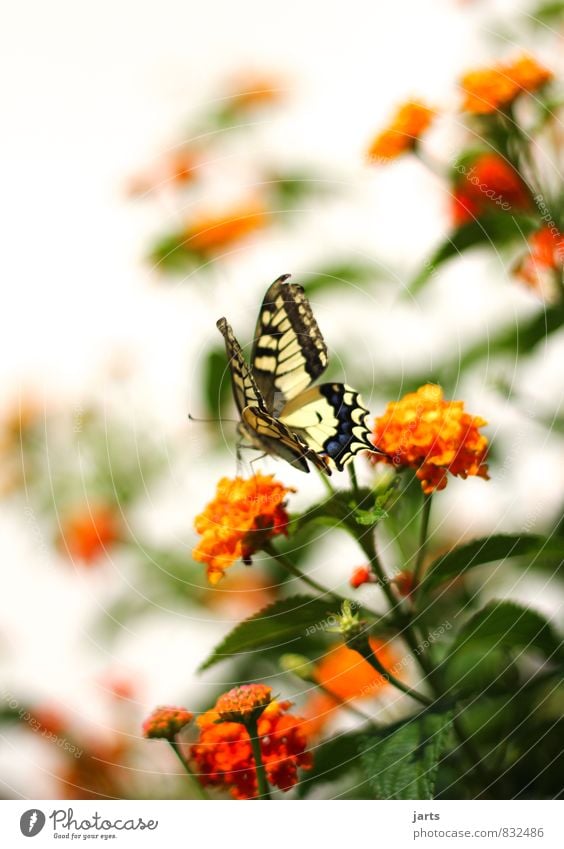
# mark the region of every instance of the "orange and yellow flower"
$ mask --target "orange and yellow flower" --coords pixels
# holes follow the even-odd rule
[[[396,158],[404,153],[412,150],[417,142],[431,124],[436,114],[435,110],[416,100],[411,100],[401,105],[397,110],[388,127],[374,138],[368,150],[368,158],[372,161],[388,161]]]
[[[274,480],[274,476],[258,474],[249,479],[237,478],[233,479],[223,478],[218,483],[215,497],[195,520],[195,528],[201,539],[192,552],[194,559],[206,565],[208,579],[213,585],[219,581],[227,568],[240,559],[249,563],[253,553],[261,549],[268,540],[280,534],[286,534],[289,519],[285,506],[286,495],[296,490],[286,487]]]
[[[78,560],[90,565],[120,538],[119,520],[114,509],[106,504],[89,504],[71,513],[63,519],[60,533],[59,546],[74,560]]]
[[[387,453],[387,457],[378,456],[373,462],[382,461],[400,467],[413,467],[426,495],[443,488],[447,485],[447,472],[460,477],[477,476],[488,479],[486,460],[489,439],[478,430],[487,424],[482,418],[473,416],[464,411],[464,403],[460,401],[445,401],[440,386],[427,384],[398,401],[389,403],[384,414],[375,421],[373,439],[374,445]]]
[[[193,720],[193,714],[183,708],[166,706],[162,706],[156,708],[144,722],[142,728],[144,737],[152,739],[164,739],[173,741],[178,733]]]
[[[246,723],[251,720],[257,718],[272,700],[272,688],[262,684],[244,684],[236,687],[219,697],[215,706],[215,710],[222,721],[241,722]]]
[[[257,796],[258,789],[255,765],[249,734],[243,722],[221,721],[216,708],[204,714],[197,720],[200,730],[198,741],[190,748],[190,755],[202,785],[229,789],[235,799],[249,799]],[[306,749],[307,741],[303,719],[288,712],[293,703],[286,701],[271,701],[264,709],[258,719],[258,735],[260,742],[262,758],[269,783],[283,791],[289,791],[298,781],[298,768],[309,770],[312,765],[312,757]]]
[[[541,65],[532,57],[524,55],[510,62],[500,63],[490,67],[471,71],[464,75],[461,81],[461,86],[464,96],[463,109],[473,114],[490,114],[509,105],[521,92],[534,92],[551,79],[553,75],[550,71]]]

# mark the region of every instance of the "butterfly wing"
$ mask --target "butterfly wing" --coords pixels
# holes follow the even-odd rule
[[[292,433],[301,438],[316,455],[325,455],[332,459],[339,472],[359,451],[368,450],[373,452],[377,450],[368,438],[370,432],[365,422],[369,411],[363,406],[359,394],[349,386],[337,383],[326,383],[308,389],[286,404],[280,414],[280,420]]]
[[[245,432],[256,446],[266,452],[284,459],[294,467],[306,472],[310,472],[307,460],[311,461],[316,467],[330,475],[331,473],[324,458],[315,453],[301,437],[293,432],[280,421],[258,407],[247,407],[242,413],[242,424]]]
[[[329,474],[325,461],[311,450],[301,437],[292,434],[288,428],[271,415],[267,410],[262,396],[251,371],[244,358],[242,350],[228,322],[223,318],[217,322],[218,328],[224,337],[231,375],[234,398],[241,418],[241,431],[258,449],[282,458],[297,468],[309,473],[307,459]]]
[[[262,410],[266,411],[264,400],[249,367],[244,358],[242,350],[230,326],[224,317],[217,321],[217,326],[224,338],[227,356],[231,374],[234,399],[241,417],[247,406],[254,406]]]
[[[324,372],[327,365],[327,348],[302,287],[298,285],[285,283],[290,275],[283,275],[270,286],[265,295],[258,319],[251,357],[252,370],[258,388],[264,399],[266,408],[276,417],[286,403],[296,397]]]

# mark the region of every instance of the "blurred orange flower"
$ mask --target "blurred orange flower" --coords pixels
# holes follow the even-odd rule
[[[395,586],[402,597],[408,597],[414,589],[414,576],[412,572],[405,570],[398,573],[394,578],[392,582]]]
[[[249,479],[235,478],[222,478],[218,483],[215,497],[195,519],[195,528],[201,539],[194,549],[192,556],[199,562],[206,564],[208,580],[214,585],[219,581],[227,568],[240,559],[249,564],[253,553],[257,551],[271,538],[280,534],[286,534],[289,518],[285,508],[285,499],[288,493],[296,491],[273,480],[275,476],[258,474]]]
[[[173,741],[177,734],[187,725],[193,720],[193,714],[183,708],[164,706],[156,708],[144,722],[142,726],[143,736],[147,738],[162,739]]]
[[[251,234],[265,227],[268,222],[268,216],[265,208],[260,202],[249,202],[236,207],[221,215],[214,215],[204,216],[191,222],[185,230],[183,246],[187,250],[205,254],[215,252],[242,240]]]
[[[197,720],[200,730],[198,742],[191,747],[190,753],[203,785],[228,788],[235,799],[251,799],[258,793],[255,765],[248,731],[241,722],[218,722],[219,717],[216,708],[204,714]],[[311,755],[306,751],[307,743],[303,720],[288,713],[292,703],[288,701],[272,701],[265,708],[258,720],[258,734],[260,741],[262,757],[268,781],[283,791],[289,791],[298,781],[298,767],[308,771],[312,765]]]
[[[463,109],[474,114],[490,114],[510,104],[523,91],[534,92],[552,78],[552,73],[541,65],[532,57],[524,55],[515,60],[504,63],[499,63],[491,67],[471,71],[464,75],[461,81],[461,86],[464,96]]]
[[[120,538],[120,532],[118,518],[114,509],[104,504],[93,505],[89,504],[65,516],[62,521],[59,542],[60,548],[68,553],[72,559],[80,560],[89,566],[108,548]]]
[[[368,150],[368,158],[373,161],[392,160],[404,153],[412,150],[419,139],[428,128],[436,115],[436,111],[416,100],[412,100],[405,103],[398,108],[388,127],[374,138]]]
[[[443,488],[447,485],[447,471],[459,477],[478,476],[488,479],[486,460],[488,441],[478,430],[487,423],[481,418],[472,416],[464,411],[464,403],[460,401],[445,401],[440,386],[427,384],[398,401],[389,403],[384,415],[376,419],[373,435],[374,444],[386,453],[388,457],[377,456],[372,462],[382,461],[401,467],[413,467],[426,495]]]
[[[561,275],[564,267],[564,237],[555,227],[545,226],[538,230],[529,237],[529,251],[520,261],[514,270],[514,274],[527,285],[543,297],[551,297],[555,274]]]
[[[198,169],[201,164],[201,155],[190,147],[184,147],[172,151],[151,169],[132,178],[128,188],[128,193],[132,196],[139,196],[149,192],[166,188],[171,185],[182,186],[194,182],[198,175]]]
[[[454,224],[458,226],[491,210],[523,210],[529,208],[532,202],[530,192],[518,173],[497,153],[483,153],[467,166],[461,163],[455,166],[457,177],[452,195],[451,210]]]
[[[285,85],[281,79],[263,74],[254,74],[249,72],[240,75],[233,79],[230,88],[232,92],[230,106],[237,108],[253,108],[277,103],[284,99]]]
[[[310,734],[318,734],[344,703],[358,699],[372,698],[389,685],[387,681],[358,653],[344,644],[339,644],[328,652],[316,666],[313,677],[325,690],[316,692],[309,699],[304,711],[307,719],[307,729]],[[370,638],[370,646],[380,662],[386,669],[393,667],[397,660],[396,655],[389,645],[374,638]]]

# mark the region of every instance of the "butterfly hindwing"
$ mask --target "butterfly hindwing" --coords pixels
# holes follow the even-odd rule
[[[324,372],[327,365],[327,348],[302,287],[286,282],[289,275],[284,275],[276,280],[266,292],[258,318],[251,358],[253,373],[268,410],[277,415],[286,402],[296,397]]]
[[[312,451],[305,441],[295,434],[281,422],[260,408],[254,407],[247,407],[242,414],[242,423],[244,431],[255,445],[268,453],[280,457],[302,471],[309,472],[307,460],[309,460],[320,469],[331,474],[324,460]]]
[[[360,451],[365,450],[374,451],[374,447],[368,440],[369,430],[365,423],[369,411],[363,406],[358,393],[346,384],[326,383],[308,389],[287,404],[280,413],[280,420],[295,434],[301,437],[315,454],[324,454],[331,458],[339,471]]]

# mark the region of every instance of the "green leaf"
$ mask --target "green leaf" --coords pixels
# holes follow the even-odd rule
[[[203,385],[204,397],[207,413],[210,418],[220,418],[225,410],[230,395],[231,381],[229,376],[224,346],[218,346],[209,351],[203,366]]]
[[[435,714],[431,713],[407,723],[381,741],[366,735],[363,739],[360,748],[361,763],[376,799],[404,800],[408,799],[427,800],[434,798],[435,784],[440,761],[448,742],[451,719],[451,713]]]
[[[460,576],[474,568],[489,563],[498,562],[511,558],[526,557],[533,561],[541,559],[553,563],[555,570],[559,568],[564,560],[564,540],[554,536],[550,538],[534,535],[497,535],[476,539],[469,543],[456,547],[433,562],[425,574],[421,587],[421,593],[427,593],[446,581]]]
[[[350,286],[357,287],[365,284],[382,278],[382,268],[374,263],[364,262],[356,260],[350,260],[331,264],[307,276],[303,284],[308,296],[318,292],[334,289],[343,289]]]
[[[314,750],[314,762],[312,771],[303,774],[298,787],[298,797],[303,798],[307,797],[318,784],[341,780],[351,771],[360,767],[360,757],[358,753],[366,734],[366,730],[337,733],[335,736],[321,742]]]
[[[270,605],[241,623],[226,636],[199,668],[202,671],[229,657],[242,653],[254,652],[267,647],[279,646],[285,652],[292,651],[297,641],[308,635],[308,629],[312,629],[311,633],[332,623],[340,605],[333,600],[325,600],[304,596],[293,596]]]
[[[329,525],[340,525],[354,530],[357,525],[364,526],[374,525],[388,515],[385,509],[391,495],[396,493],[395,481],[384,493],[380,493],[367,487],[360,488],[356,491],[350,490],[338,490],[330,497],[309,508],[300,517],[294,517],[291,526],[296,532],[313,523],[319,523]]]
[[[494,243],[496,247],[517,240],[523,240],[538,224],[533,217],[521,215],[513,215],[503,212],[495,214],[490,213],[477,220],[473,220],[460,226],[452,232],[425,263],[422,269],[412,281],[408,289],[410,295],[419,292],[442,264],[469,249]]]
[[[522,652],[533,649],[553,660],[563,662],[562,641],[544,616],[537,612],[513,602],[503,600],[490,602],[467,621],[458,632],[447,663],[457,654],[473,647],[478,642],[484,654],[491,650],[507,647],[512,650]]]

